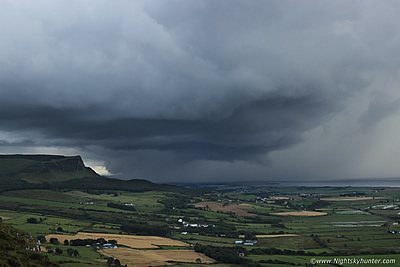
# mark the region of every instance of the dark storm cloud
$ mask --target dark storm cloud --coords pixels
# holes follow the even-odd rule
[[[48,140],[50,145],[55,138],[57,143],[66,145],[70,144],[83,146],[98,145],[114,150],[148,150],[167,151],[184,154],[187,160],[196,160],[200,159],[233,161],[234,160],[251,160],[270,151],[284,148],[300,141],[299,132],[308,129],[318,123],[323,114],[319,111],[326,105],[314,96],[291,97],[275,96],[270,96],[263,99],[248,103],[237,108],[227,117],[220,119],[195,119],[189,120],[167,119],[119,118],[107,120],[96,120],[88,119],[82,114],[100,113],[101,109],[61,109],[40,107],[15,109],[7,108],[0,109],[1,113],[2,129],[10,131],[29,131],[39,134]]]
[[[350,122],[344,122],[336,129],[347,129],[349,124],[365,129],[389,118],[396,110],[396,102],[392,101],[400,59],[400,39],[397,32],[399,3],[394,1],[239,1],[121,1],[117,3],[106,1],[1,1],[0,9],[0,147],[17,147],[23,152],[23,147],[56,148],[61,152],[69,147],[105,164],[109,171],[128,178],[139,177],[157,180],[176,180],[204,175],[229,179],[239,171],[259,180],[269,171],[279,176],[283,163],[257,166],[251,164],[264,164],[273,152],[287,151],[287,162],[292,161],[290,151],[303,142],[309,146],[304,151],[315,151],[315,144],[307,139],[317,127],[329,128],[329,123],[339,121],[343,110],[359,115]],[[371,99],[378,80],[391,80],[380,103]],[[332,155],[341,155],[340,149],[333,146]],[[330,143],[330,137],[318,145]],[[297,166],[296,173],[302,172],[302,166]]]

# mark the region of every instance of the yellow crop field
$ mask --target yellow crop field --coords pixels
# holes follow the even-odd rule
[[[47,235],[46,238],[48,240],[51,238],[57,238],[61,243],[65,240],[82,239],[94,239],[103,238],[106,240],[117,240],[118,244],[121,244],[133,248],[156,248],[163,245],[168,246],[189,246],[189,244],[179,241],[161,237],[153,236],[140,236],[126,235],[112,234],[94,233],[90,233],[80,232],[73,236],[67,235],[63,235],[55,234]]]
[[[109,257],[118,258],[122,264],[126,264],[129,266],[152,266],[169,265],[168,261],[182,262],[186,262],[195,263],[196,259],[200,259],[202,263],[212,263],[216,261],[208,257],[203,254],[198,253],[192,250],[140,250],[125,248],[119,248],[117,249],[105,249],[100,252]]]

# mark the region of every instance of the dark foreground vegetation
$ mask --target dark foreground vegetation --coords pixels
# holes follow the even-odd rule
[[[0,266],[11,266],[15,267],[32,266],[42,266],[55,267],[60,265],[51,262],[47,256],[40,253],[38,241],[27,233],[23,231],[15,229],[12,227],[1,222],[0,223]]]

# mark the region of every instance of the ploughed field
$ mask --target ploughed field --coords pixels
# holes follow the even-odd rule
[[[238,216],[254,216],[256,215],[248,212],[252,210],[255,208],[251,205],[245,204],[239,204],[241,205],[227,203],[215,202],[209,202],[205,201],[207,202],[201,202],[194,204],[195,207],[200,208],[204,208],[209,211],[225,213],[233,213]]]

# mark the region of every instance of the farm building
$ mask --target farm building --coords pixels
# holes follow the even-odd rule
[[[114,245],[107,243],[108,244],[103,244],[102,247],[104,249],[117,249],[118,247]]]

